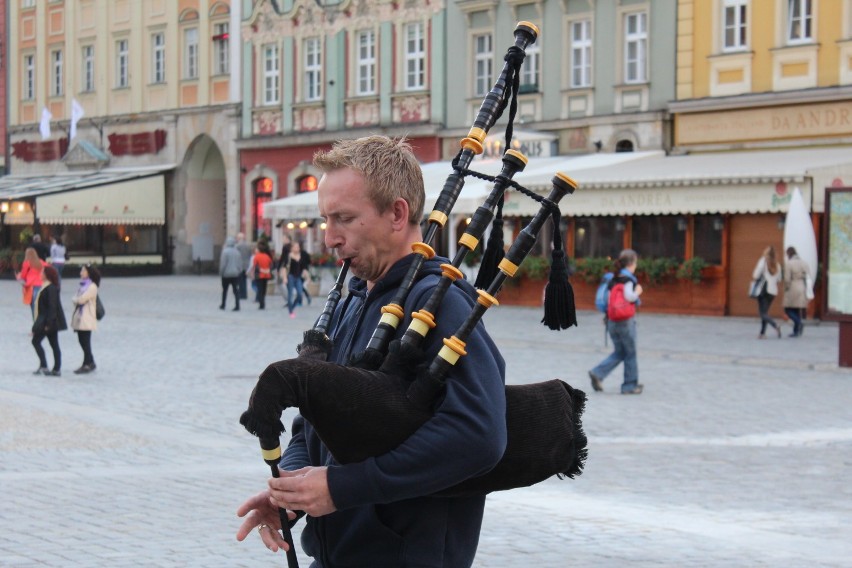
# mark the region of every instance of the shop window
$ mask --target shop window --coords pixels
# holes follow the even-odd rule
[[[679,260],[684,259],[686,238],[688,223],[685,217],[673,215],[663,215],[659,216],[637,216],[632,219],[632,247],[641,257],[650,258],[670,257]]]
[[[724,226],[724,220],[722,216],[718,215],[695,215],[694,220],[693,257],[699,257],[705,260],[708,264],[715,265],[722,265],[722,238]]]
[[[300,177],[296,181],[296,193],[306,193],[316,191],[318,185],[317,178],[312,175],[308,175]]]
[[[272,197],[273,182],[272,179],[263,177],[258,179],[254,184],[254,192],[252,204],[252,214],[254,229],[253,240],[257,240],[263,232],[268,236],[272,234],[272,220],[263,218],[263,208],[265,203],[271,201]]]
[[[162,226],[152,225],[65,225],[63,226],[53,226],[47,231],[51,234],[61,235],[64,243],[72,255],[104,255],[111,256],[164,254]]]
[[[577,217],[574,223],[574,258],[603,257],[616,258],[624,247],[624,235],[626,224],[622,218],[606,217]]]

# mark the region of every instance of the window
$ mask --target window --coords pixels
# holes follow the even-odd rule
[[[322,99],[322,88],[321,47],[320,38],[310,38],[305,40],[304,45],[304,96],[306,101],[316,101]]]
[[[646,82],[647,26],[647,16],[645,12],[639,12],[625,15],[625,62],[624,79],[626,83],[641,83]]]
[[[519,86],[519,92],[523,93],[528,92],[534,92],[538,91],[539,85],[540,61],[540,50],[539,43],[537,42],[527,47],[525,51],[526,55],[521,68],[521,74]]]
[[[129,87],[129,42],[125,39],[116,41],[116,87],[121,88]]]
[[[790,43],[802,43],[811,41],[812,37],[812,0],[788,0],[788,39]]]
[[[35,98],[35,76],[34,55],[26,55],[23,59],[23,65],[24,75],[22,85],[22,99],[27,100],[31,100]]]
[[[474,36],[474,82],[475,95],[484,96],[489,92],[493,84],[493,65],[492,38],[491,34],[480,34]]]
[[[253,240],[257,241],[261,234],[265,234],[268,236],[272,234],[272,220],[263,217],[263,209],[266,203],[272,200],[273,180],[269,178],[264,177],[258,179],[254,184],[254,195],[252,211],[252,218],[254,222],[254,231]]]
[[[699,257],[705,260],[709,265],[722,265],[722,237],[724,226],[724,220],[722,216],[718,215],[694,215],[694,222],[693,257]]]
[[[373,30],[358,32],[356,36],[357,50],[356,91],[358,95],[370,95],[376,92],[376,59],[375,34]]]
[[[674,258],[679,261],[684,259],[687,224],[684,218],[673,215],[661,215],[659,216],[639,216],[633,217],[632,230],[632,247],[641,257],[650,258]]]
[[[61,50],[55,50],[51,52],[51,96],[62,96],[64,91],[63,86],[63,55]]]
[[[571,32],[570,36],[571,46],[571,88],[581,88],[591,86],[591,61],[592,47],[591,24],[590,20],[575,21],[571,23]]]
[[[280,79],[279,70],[279,50],[277,45],[268,45],[264,47],[263,56],[263,77],[264,81],[263,100],[263,104],[277,104],[279,101],[279,83]]]
[[[411,90],[422,89],[425,85],[425,50],[424,27],[423,22],[409,23],[405,27],[405,52],[404,56],[405,64],[405,90]]]
[[[605,257],[616,258],[624,247],[624,236],[626,224],[622,218],[602,217],[577,217],[574,224],[574,245],[576,258]]]
[[[316,177],[312,175],[306,175],[301,177],[296,180],[296,193],[304,193],[316,191],[318,186],[318,182]]]
[[[725,0],[723,11],[723,20],[724,24],[723,35],[723,50],[740,50],[747,47],[747,0]]]
[[[213,38],[214,48],[214,74],[229,74],[229,23],[218,23],[214,25],[214,34]]]
[[[161,32],[152,35],[152,83],[165,83],[165,34]]]
[[[37,0],[22,0],[21,3],[21,7],[24,8],[28,8],[35,7],[36,1]]]
[[[91,92],[95,90],[94,67],[94,46],[90,45],[82,46],[82,70],[82,92]]]
[[[185,50],[184,59],[184,76],[188,79],[194,79],[198,77],[198,28],[189,28],[184,31],[184,45]]]

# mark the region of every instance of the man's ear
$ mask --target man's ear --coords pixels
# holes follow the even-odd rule
[[[393,229],[399,231],[403,230],[408,226],[409,208],[408,202],[401,198],[397,198],[392,204],[390,208],[392,215],[391,220]]]

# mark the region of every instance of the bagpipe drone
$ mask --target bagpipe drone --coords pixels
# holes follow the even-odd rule
[[[413,244],[414,259],[390,303],[382,308],[382,317],[364,352],[353,357],[348,366],[327,362],[333,344],[327,334],[349,266],[345,263],[312,330],[306,330],[296,358],[270,364],[260,376],[239,422],[260,440],[263,456],[277,478],[280,456],[281,414],[286,407],[297,407],[303,418],[309,422],[339,464],[353,463],[391,451],[431,418],[450,371],[465,354],[465,341],[488,309],[498,303],[496,297],[507,278],[513,277],[548,219],[553,219],[553,261],[545,295],[544,324],[553,329],[564,329],[577,324],[561,239],[559,201],[578,187],[575,181],[560,172],[553,177],[550,193],[545,199],[512,181],[513,176],[524,168],[528,160],[516,150],[506,150],[499,175],[491,177],[468,170],[474,157],[482,153],[484,138],[509,104],[510,112],[506,134],[506,148],[511,147],[512,126],[517,105],[519,77],[526,47],[536,41],[539,31],[532,23],[520,22],[514,32],[514,45],[509,48],[501,74],[482,103],[471,130],[461,142],[461,149],[424,230],[423,242]],[[479,495],[536,484],[554,475],[572,477],[581,474],[586,456],[586,437],[582,429],[581,417],[586,398],[584,393],[557,379],[539,383],[505,386],[508,443],[501,461],[489,472],[439,492],[443,496]],[[436,254],[430,245],[447,220],[469,174],[494,182],[492,190],[472,217],[451,263],[441,265],[442,275],[423,308],[412,314],[409,326],[401,335],[397,330],[405,315],[402,307],[425,261]],[[478,297],[471,313],[430,362],[426,360],[420,346],[434,324],[449,286],[463,275],[459,268],[467,254],[476,249],[490,223],[492,228],[476,283]],[[515,189],[538,202],[541,207],[504,254],[501,212],[505,191]],[[283,536],[293,549],[285,511],[281,512]]]

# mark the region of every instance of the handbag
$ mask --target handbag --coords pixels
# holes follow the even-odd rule
[[[102,302],[99,295],[96,298],[96,319],[100,321],[105,315],[105,310]]]
[[[805,295],[807,300],[814,300],[814,283],[810,275],[806,275],[805,280]]]
[[[758,298],[762,292],[764,287],[766,283],[765,279],[762,275],[759,277],[751,281],[749,289],[749,297],[754,298]]]

